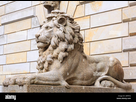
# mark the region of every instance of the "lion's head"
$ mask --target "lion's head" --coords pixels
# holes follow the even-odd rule
[[[68,56],[68,53],[73,50],[74,50],[75,46],[75,44],[79,44],[83,50],[83,38],[81,34],[80,33],[80,26],[76,23],[72,17],[66,14],[65,13],[58,10],[53,10],[46,18],[42,26],[42,27],[39,32],[34,36],[36,36],[37,46],[39,50],[39,56],[37,68],[38,70],[43,72],[44,71],[48,71],[49,69],[48,70],[49,65],[51,65],[54,59],[58,59],[62,64],[64,57]],[[44,55],[44,51],[45,53],[48,48],[48,54]],[[81,52],[83,52],[82,49]]]

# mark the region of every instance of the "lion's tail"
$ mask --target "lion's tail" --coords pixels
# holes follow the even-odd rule
[[[128,90],[132,89],[132,85],[130,83],[126,83],[123,79],[123,83],[115,79],[110,76],[107,76],[105,75],[100,77],[96,80],[95,85],[96,86],[100,87],[101,85],[100,86],[100,81],[104,80],[108,80],[113,82],[116,86],[123,89]]]

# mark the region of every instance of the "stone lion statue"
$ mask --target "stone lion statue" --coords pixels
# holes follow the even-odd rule
[[[104,56],[102,57],[89,56],[84,53],[83,38],[81,34],[80,33],[80,26],[76,23],[72,17],[58,10],[53,10],[46,18],[39,32],[35,35],[36,37],[37,45],[39,52],[39,57],[37,63],[37,68],[39,73],[30,74],[26,75],[21,75],[8,78],[5,79],[3,83],[4,86],[17,84],[18,85],[32,84],[49,85],[61,85],[67,87],[65,88],[70,88],[70,85],[94,86],[103,87],[113,87],[111,88],[117,87],[122,88],[127,90],[132,88],[131,84],[127,83],[123,80],[124,74],[121,63],[118,59],[111,57]]]

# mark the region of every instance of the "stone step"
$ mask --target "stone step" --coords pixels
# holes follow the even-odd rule
[[[37,92],[36,93],[38,92],[43,93],[41,92],[47,93],[45,92],[52,93],[59,93],[57,92],[61,93],[59,92],[64,93],[73,93],[77,92],[84,93],[89,93],[87,92],[91,93],[89,92],[93,93],[97,92],[102,93],[107,93],[111,92],[109,93],[120,92],[126,92],[124,93],[129,92],[134,92],[134,90],[133,89],[129,90],[125,90],[120,88],[113,89],[115,88],[105,88],[101,87],[89,86],[77,86],[73,85],[71,86],[70,84],[70,89],[68,89],[63,86],[58,86],[42,85],[26,85],[22,86],[14,85],[9,85],[8,87],[4,87],[3,85],[3,92],[13,92],[11,93],[16,92],[26,92],[33,93]]]

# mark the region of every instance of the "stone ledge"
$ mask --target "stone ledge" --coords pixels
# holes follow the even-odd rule
[[[136,1],[129,1],[129,5],[132,6],[136,5]]]
[[[92,93],[111,93],[118,92],[116,93],[121,92],[126,92],[124,93],[129,92],[134,92],[134,90],[133,89],[129,90],[126,90],[118,88],[115,89],[111,88],[106,88],[91,86],[74,86],[76,85],[69,86],[72,88],[68,89],[63,86],[57,86],[41,85],[26,85],[22,86],[14,85],[9,85],[8,87],[4,87],[4,85],[2,91],[5,92],[13,92],[11,93],[16,92],[24,92],[33,93],[38,92],[42,93],[40,92],[49,93],[73,93],[77,92],[84,93],[89,93],[87,92]]]

